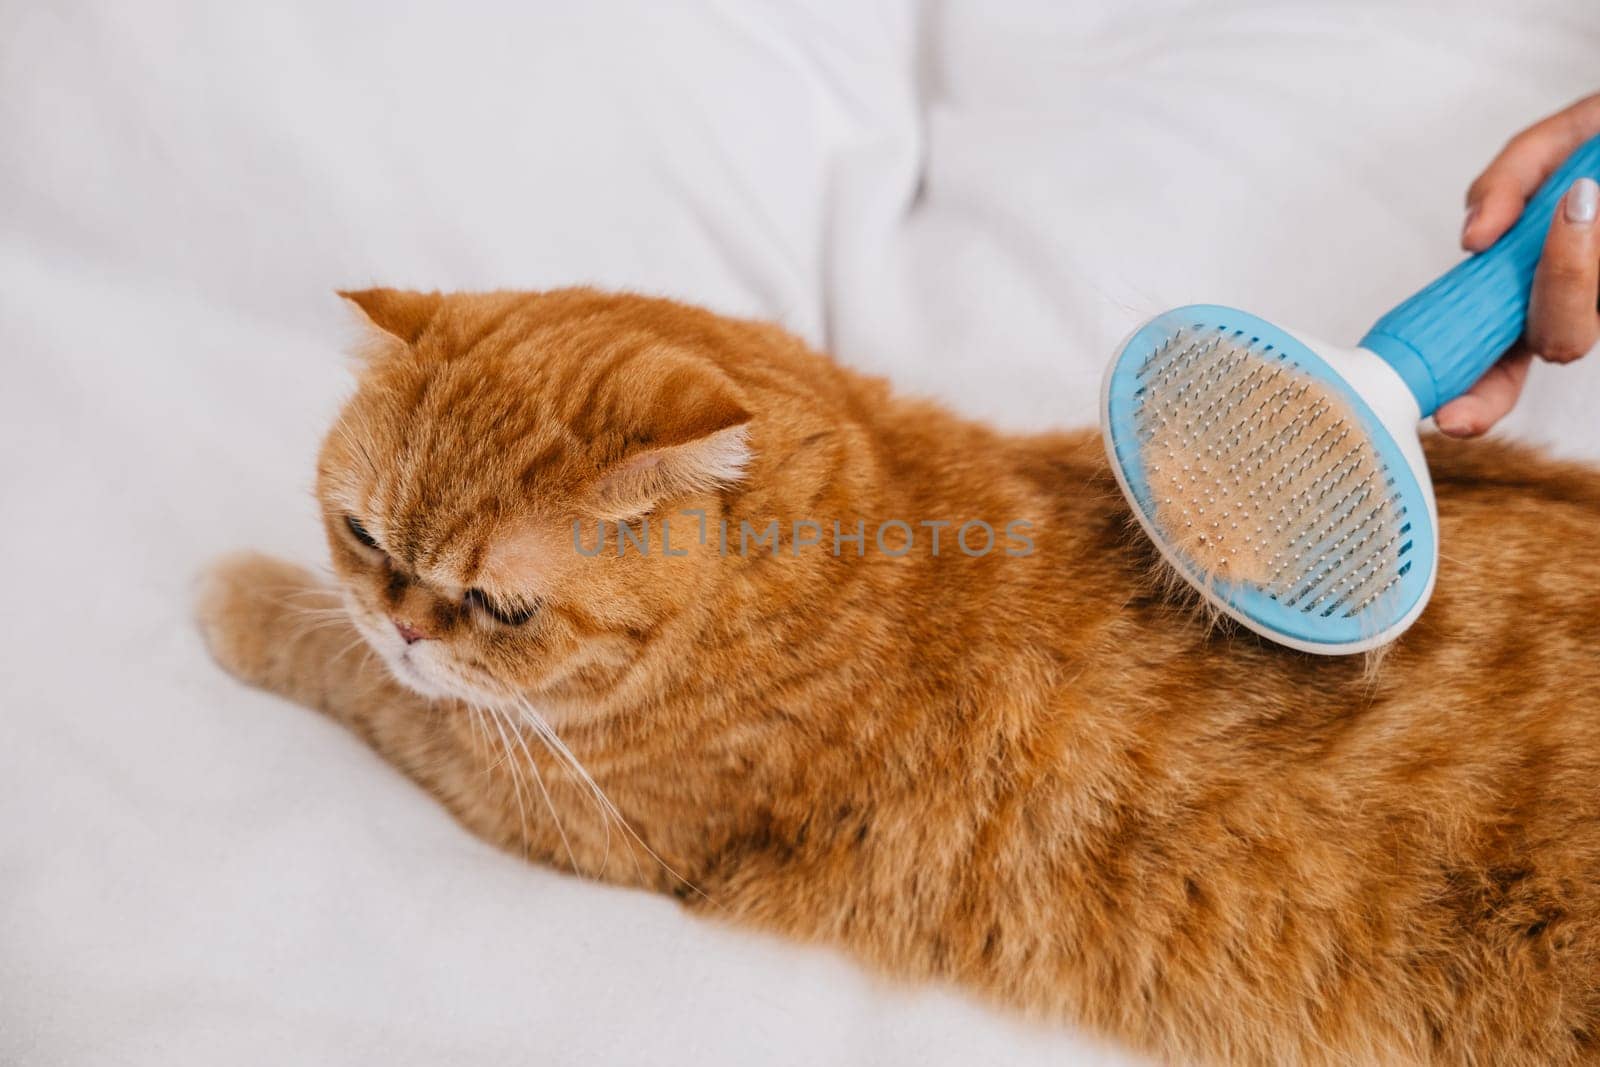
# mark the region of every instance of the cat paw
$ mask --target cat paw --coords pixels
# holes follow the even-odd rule
[[[321,620],[320,610],[337,606],[337,597],[305,568],[255,552],[239,552],[214,560],[200,575],[195,605],[197,625],[214,660],[228,672],[248,684],[275,689],[299,632],[310,632]]]

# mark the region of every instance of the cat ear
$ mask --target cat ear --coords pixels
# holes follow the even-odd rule
[[[409,345],[415,342],[435,316],[443,302],[443,296],[438,292],[419,292],[380,288],[358,291],[338,290],[337,294],[358,310],[372,329]]]
[[[624,519],[646,512],[668,496],[695,494],[739,483],[753,455],[748,444],[750,414],[732,398],[718,392],[684,395],[680,392],[654,419],[649,445],[611,466],[595,485],[595,504],[599,519]]]

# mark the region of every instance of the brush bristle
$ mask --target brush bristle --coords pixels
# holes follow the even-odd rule
[[[1388,472],[1361,420],[1337,389],[1314,378],[1273,347],[1237,330],[1180,330],[1147,357],[1137,372],[1139,391],[1133,420],[1147,477],[1155,524],[1205,578],[1253,585],[1289,608],[1312,614],[1358,616],[1401,581],[1405,514]]]

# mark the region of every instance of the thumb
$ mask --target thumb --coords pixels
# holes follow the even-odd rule
[[[1467,392],[1439,408],[1435,415],[1435,423],[1440,432],[1451,437],[1464,438],[1481,436],[1513,409],[1522,391],[1532,358],[1532,351],[1519,343],[1488,371]]]

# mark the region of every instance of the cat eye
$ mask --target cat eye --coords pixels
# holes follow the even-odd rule
[[[382,551],[377,541],[355,517],[346,515],[345,522],[347,527],[354,538],[363,545],[371,549]]]
[[[502,625],[511,626],[519,626],[527,622],[537,612],[537,606],[519,610],[509,610],[498,605],[485,593],[475,587],[466,591],[463,598],[465,605],[480,610]]]

